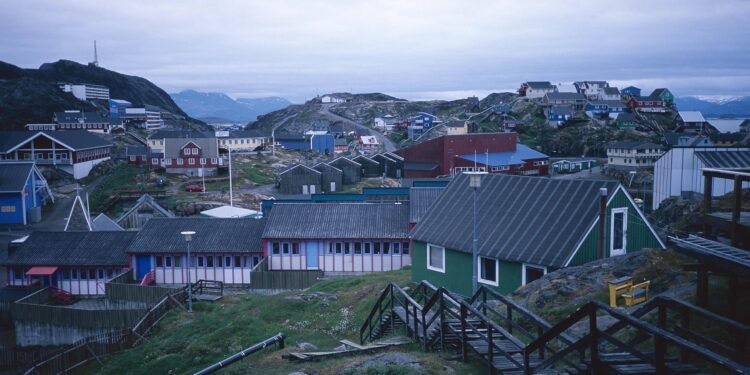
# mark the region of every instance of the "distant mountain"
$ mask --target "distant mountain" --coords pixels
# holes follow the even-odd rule
[[[80,64],[66,59],[51,63],[45,63],[38,69],[24,69],[0,61],[0,126],[1,130],[22,129],[26,123],[47,123],[52,120],[53,112],[73,109],[95,111],[106,113],[108,109],[106,103],[95,104],[78,100],[70,93],[65,93],[57,87],[58,82],[98,84],[108,87],[112,98],[127,100],[137,106],[145,104],[155,105],[172,113],[178,121],[193,122],[174,102],[167,93],[149,81],[141,77],[126,75],[96,66]]]
[[[716,98],[702,97],[676,97],[675,102],[679,110],[688,111],[700,111],[705,117],[750,117],[750,97],[731,97],[727,98],[723,97]]]
[[[235,100],[223,93],[210,93],[200,92],[193,90],[185,90],[178,93],[174,93],[170,94],[175,102],[192,117],[201,118],[219,118],[239,122],[246,122],[255,121],[258,116],[280,109],[285,108],[291,103],[287,100],[279,97],[257,98],[242,98]]]

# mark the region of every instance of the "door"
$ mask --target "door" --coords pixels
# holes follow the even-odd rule
[[[136,262],[137,272],[136,276],[137,280],[141,281],[146,274],[151,271],[151,257],[147,255],[138,255],[136,258]]]
[[[319,259],[318,255],[319,253],[319,242],[307,242],[305,247],[306,255],[306,263],[308,269],[318,269],[319,267],[318,263]]]
[[[309,188],[310,194],[315,194],[316,192],[316,186],[314,185],[310,185]]]
[[[308,185],[303,185],[302,188],[302,193],[303,195],[307,195],[309,194]]]
[[[336,183],[334,182],[330,182],[330,192],[335,192],[336,190]]]
[[[617,208],[612,210],[611,226],[610,231],[610,256],[624,255],[626,253],[627,239],[627,208]]]

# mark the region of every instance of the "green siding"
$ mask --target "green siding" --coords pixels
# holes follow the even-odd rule
[[[472,275],[471,254],[446,248],[445,259],[445,273],[434,271],[427,269],[426,243],[419,241],[412,241],[412,278],[416,283],[425,279],[437,287],[442,287],[465,296],[471,295],[471,281]],[[521,286],[522,276],[522,264],[513,262],[499,261],[499,287],[492,287],[501,293],[509,293]]]
[[[605,235],[605,250],[609,257],[610,239],[610,228],[611,210],[615,208],[627,207],[627,235],[626,252],[631,252],[640,250],[643,248],[660,248],[661,246],[657,239],[637,212],[636,208],[630,201],[622,190],[618,190],[607,209],[606,222],[605,226],[606,230]],[[597,221],[592,230],[582,243],[569,265],[571,266],[580,265],[598,259],[598,246],[599,226]]]

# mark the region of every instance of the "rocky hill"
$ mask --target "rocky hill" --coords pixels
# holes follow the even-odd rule
[[[96,84],[108,87],[112,98],[125,99],[137,106],[145,104],[155,105],[172,113],[178,121],[197,123],[180,109],[166,92],[144,78],[123,74],[99,67],[81,64],[67,60],[60,60],[53,63],[45,63],[38,69],[24,69],[0,61],[0,123],[3,130],[20,129],[27,123],[50,123],[53,112],[74,109],[106,111],[106,102],[96,106],[76,99],[72,94],[63,92],[57,86],[58,82]]]
[[[240,98],[236,100],[223,93],[207,92],[200,92],[193,90],[185,90],[180,92],[170,94],[171,98],[186,112],[192,117],[207,121],[212,118],[223,119],[236,122],[251,122],[256,120],[257,116],[287,107],[291,103],[287,100],[279,97],[257,98]]]
[[[750,116],[750,96],[736,97],[713,99],[698,97],[676,97],[675,102],[679,110],[690,111],[701,111],[705,117],[746,117]]]

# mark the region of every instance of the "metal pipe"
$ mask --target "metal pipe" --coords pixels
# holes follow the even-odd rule
[[[283,349],[284,345],[285,334],[280,332],[279,333],[259,343],[253,345],[225,359],[194,373],[194,375],[199,375],[210,374],[218,370],[242,359],[246,356],[261,350],[275,343],[279,343],[280,349]]]

